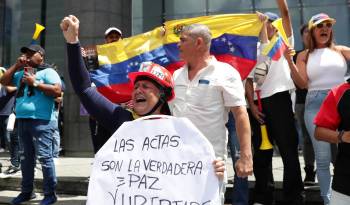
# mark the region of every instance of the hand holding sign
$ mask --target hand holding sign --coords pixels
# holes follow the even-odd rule
[[[215,159],[213,163],[214,168],[216,176],[218,177],[221,182],[224,178],[225,171],[226,169],[225,162],[220,158],[216,159]]]

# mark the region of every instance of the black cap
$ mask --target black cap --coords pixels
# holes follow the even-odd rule
[[[31,44],[31,45],[24,47],[23,47],[19,50],[23,53],[27,53],[28,50],[41,53],[41,55],[45,56],[43,55],[45,55],[45,50],[39,45],[35,44]]]

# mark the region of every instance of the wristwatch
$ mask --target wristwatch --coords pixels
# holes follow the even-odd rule
[[[35,80],[33,84],[33,87],[37,87],[40,83],[40,81],[36,80]]]

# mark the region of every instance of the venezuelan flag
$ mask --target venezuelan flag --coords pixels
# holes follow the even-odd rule
[[[287,35],[286,34],[284,30],[283,25],[282,18],[280,18],[276,20],[271,24],[278,30],[278,33],[271,39],[269,44],[263,49],[262,54],[270,57],[272,60],[276,61],[280,60],[279,59],[283,54],[287,48],[287,47],[291,47],[290,46]]]
[[[278,61],[283,54],[284,52],[287,48],[287,46],[284,41],[282,37],[277,34],[271,39],[269,44],[263,49],[262,54],[270,57],[272,60],[277,61]]]
[[[162,35],[162,28],[158,27],[151,31],[128,38],[122,40],[111,44],[98,45],[97,49],[99,64],[99,69],[90,72],[91,77],[100,92],[112,101],[116,103],[124,102],[130,99],[132,87],[127,76],[128,72],[133,72],[138,70],[140,63],[147,61],[152,61],[165,67],[172,72],[185,64],[179,58],[179,51],[177,45],[182,28],[187,25],[198,23],[203,24],[208,26],[212,33],[212,44],[210,52],[219,60],[230,64],[240,72],[242,79],[246,78],[256,63],[257,41],[262,25],[256,14],[228,14],[226,15],[216,15],[169,21],[165,23],[165,35]]]

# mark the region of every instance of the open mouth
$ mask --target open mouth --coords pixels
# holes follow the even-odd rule
[[[146,99],[142,97],[137,97],[135,101],[137,103],[146,102]]]

